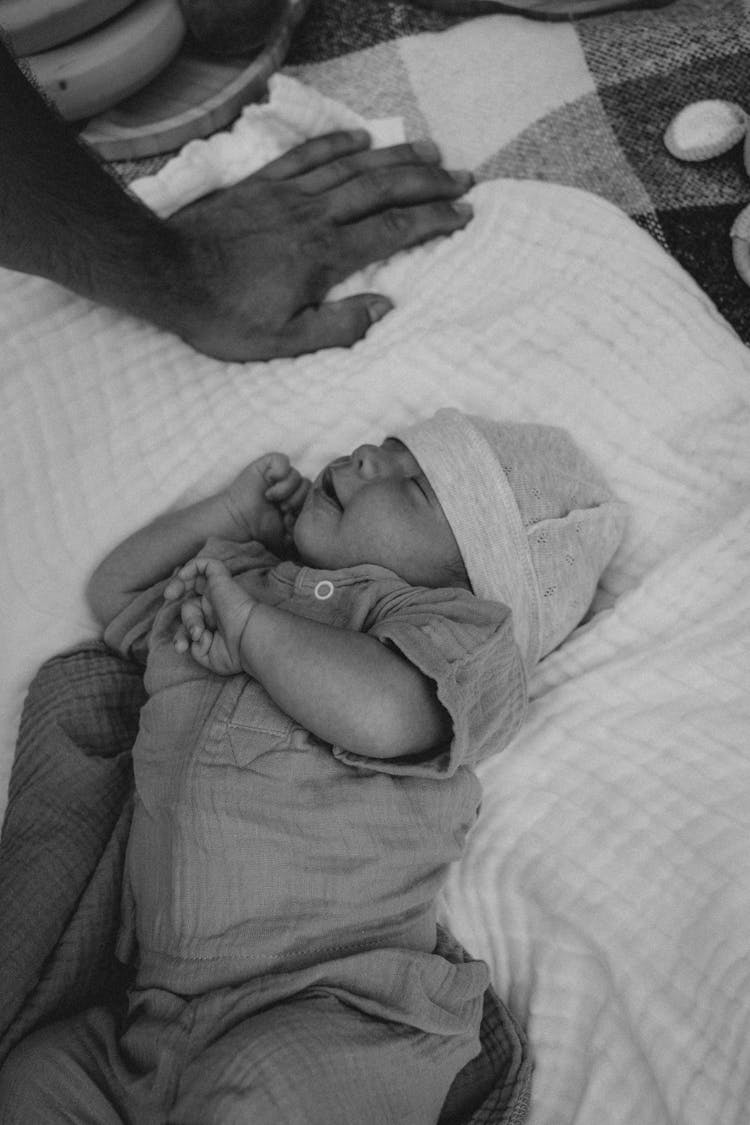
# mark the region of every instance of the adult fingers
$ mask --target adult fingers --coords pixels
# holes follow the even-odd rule
[[[330,192],[327,199],[327,211],[338,223],[348,223],[391,208],[399,208],[456,199],[467,191],[474,183],[473,175],[466,171],[449,172],[438,165],[402,165],[381,168],[364,175],[355,177]]]
[[[346,156],[369,148],[372,140],[366,130],[356,129],[337,131],[313,138],[291,149],[252,175],[276,181],[298,177],[318,167]]]
[[[448,235],[465,227],[474,214],[470,203],[460,200],[431,202],[408,207],[394,207],[338,227],[342,252],[336,268],[331,268],[332,284],[374,261],[383,260],[399,251],[418,245],[435,237]]]
[[[375,149],[369,148],[331,160],[296,178],[297,185],[310,194],[321,194],[361,174],[368,174],[388,167],[421,164],[440,164],[440,151],[435,143],[426,139],[407,143]]]
[[[393,307],[388,299],[378,294],[366,293],[304,309],[294,317],[277,341],[278,355],[293,356],[332,347],[348,347],[364,336],[371,325],[382,318]]]

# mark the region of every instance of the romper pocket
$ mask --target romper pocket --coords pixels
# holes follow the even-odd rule
[[[256,680],[243,676],[235,676],[225,689],[204,752],[212,762],[226,762],[245,768],[261,755],[289,746],[296,724],[273,701],[266,691]]]

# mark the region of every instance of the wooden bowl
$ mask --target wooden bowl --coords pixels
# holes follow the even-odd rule
[[[313,0],[284,0],[279,16],[269,32],[266,45],[253,59],[219,59],[203,54],[193,44],[185,46],[169,66],[144,89],[107,112],[90,120],[81,134],[83,138],[107,161],[137,160],[178,149],[191,140],[204,137],[224,127],[237,116],[243,106],[265,96],[268,80],[284,60],[294,30]]]

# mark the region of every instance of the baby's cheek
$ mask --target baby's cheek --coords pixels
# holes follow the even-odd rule
[[[315,522],[308,513],[303,512],[297,520],[293,529],[293,543],[301,559],[308,564],[321,566],[323,565],[320,548],[320,536],[316,532]]]

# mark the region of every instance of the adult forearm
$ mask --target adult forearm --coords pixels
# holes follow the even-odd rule
[[[0,264],[9,268],[47,278],[91,299],[155,320],[169,327],[173,311],[186,295],[179,290],[184,283],[183,252],[175,232],[124,190],[33,87],[0,41]]]
[[[280,708],[323,740],[366,756],[388,758],[429,751],[450,738],[450,719],[437,699],[433,684],[401,655],[370,636],[308,620],[260,602],[253,609],[240,643],[243,668],[260,681]]]

